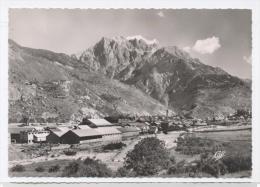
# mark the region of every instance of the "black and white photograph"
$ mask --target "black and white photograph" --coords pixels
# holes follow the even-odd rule
[[[251,178],[252,172],[252,9],[81,9],[11,8],[9,10],[8,43],[8,177],[81,177],[138,178],[142,177],[159,178]]]

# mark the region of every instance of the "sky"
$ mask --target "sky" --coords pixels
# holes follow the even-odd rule
[[[251,10],[221,9],[210,10],[204,9],[181,9],[177,10],[171,9],[125,9],[108,9],[106,10],[98,9],[9,9],[9,38],[23,46],[35,48],[47,49],[56,52],[60,52],[68,54],[78,53],[93,45],[103,37],[109,37],[122,36],[126,37],[139,35],[149,40],[157,40],[161,46],[176,46],[190,53],[192,57],[198,58],[204,63],[215,67],[219,67],[231,74],[243,78],[251,78]]]

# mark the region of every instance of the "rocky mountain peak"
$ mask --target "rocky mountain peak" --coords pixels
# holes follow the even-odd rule
[[[245,81],[229,74],[222,69],[204,64],[198,59],[193,58],[187,53],[175,46],[165,47],[159,47],[158,42],[154,40],[149,41],[141,36],[129,37],[124,37],[120,36],[111,38],[103,37],[94,45],[88,48],[78,56],[62,54],[40,49],[33,49],[20,46],[9,39],[9,80],[11,85],[9,89],[11,94],[12,90],[16,99],[10,107],[14,111],[22,111],[22,107],[29,108],[35,105],[35,114],[37,110],[41,116],[42,109],[38,109],[37,104],[48,111],[56,113],[60,113],[65,116],[69,116],[73,113],[82,116],[81,108],[86,108],[96,113],[111,114],[115,112],[115,105],[119,106],[118,110],[127,113],[131,113],[138,110],[139,113],[156,113],[160,110],[164,110],[165,98],[167,98],[167,106],[175,111],[188,113],[195,117],[203,118],[214,116],[216,112],[228,114],[242,107],[247,108],[251,106],[251,90],[250,81]],[[21,95],[26,95],[27,88],[24,83],[32,80],[41,83],[56,82],[62,80],[69,81],[70,84],[63,84],[50,90],[46,87],[37,90],[37,96],[31,94],[30,99],[32,103],[30,106],[20,101]],[[19,94],[17,90],[26,87],[24,93]],[[57,94],[63,96],[59,102],[56,97]],[[35,97],[41,97],[46,99],[39,100]],[[156,106],[160,106],[157,110]]]
[[[149,45],[155,45],[153,44],[158,45],[159,43],[157,39],[153,39],[151,40],[147,39],[140,35],[135,35],[137,36],[129,36],[125,38],[130,41],[134,41],[135,39],[135,41],[144,42]]]
[[[172,57],[176,58],[188,60],[193,60],[193,59],[190,55],[190,54],[182,50],[176,46],[168,46],[166,47],[162,47],[157,50],[153,55],[154,56],[162,58],[174,58]]]

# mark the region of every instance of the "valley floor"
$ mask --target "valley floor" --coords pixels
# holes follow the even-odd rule
[[[32,159],[27,157],[25,153],[21,152],[24,148],[20,145],[10,145],[9,150],[9,168],[10,168],[18,164],[24,165],[26,169],[24,172],[14,172],[10,171],[9,174],[12,177],[49,177],[47,176],[57,177],[61,175],[62,168],[68,165],[69,162],[76,159],[83,159],[88,157],[93,158],[99,159],[104,163],[111,169],[115,171],[123,165],[124,159],[127,153],[132,150],[137,143],[142,139],[146,137],[153,136],[157,136],[158,139],[165,141],[166,148],[170,151],[170,154],[174,156],[177,162],[183,160],[190,162],[199,159],[200,155],[184,155],[179,152],[175,151],[176,145],[175,141],[183,131],[175,131],[168,134],[147,135],[143,135],[123,142],[127,146],[119,150],[109,151],[105,152],[97,149],[87,149],[79,151],[75,156],[67,156],[63,154],[52,153],[56,156],[44,156]],[[226,151],[229,155],[237,154],[246,155],[251,155],[251,130],[242,130],[244,131],[214,132],[200,133],[196,133],[195,132],[196,136],[203,137],[221,142],[229,142],[228,146],[225,147]],[[222,177],[234,177],[238,178],[243,177],[250,177],[252,171],[240,171],[242,172],[230,173]],[[53,173],[48,173],[48,168],[52,166],[57,164],[61,166],[60,171]],[[35,169],[40,166],[47,169],[43,172],[36,172]],[[176,175],[164,175],[161,177],[183,177]],[[210,176],[205,175],[206,178]],[[182,176],[185,177],[190,177],[188,176]]]

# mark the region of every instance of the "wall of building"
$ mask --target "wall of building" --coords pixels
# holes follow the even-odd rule
[[[103,137],[101,135],[97,135],[95,136],[90,136],[80,137],[80,141],[89,140],[97,139],[101,139]]]
[[[61,142],[59,141],[61,141],[59,136],[58,136],[52,132],[50,132],[50,134],[46,137],[46,141],[49,143],[51,143],[56,144]]]
[[[29,131],[30,132],[25,131],[21,131],[23,132],[20,132],[21,143],[33,143],[33,133]]]
[[[61,138],[61,143],[64,144],[76,144],[80,143],[80,138],[75,134],[71,131],[68,131],[68,132],[64,134]]]
[[[138,136],[140,132],[139,131],[135,131],[133,132],[126,132],[122,133],[122,139],[125,140],[125,139]]]
[[[21,141],[20,134],[16,134],[12,133],[10,135],[11,143],[21,143]]]
[[[103,141],[116,142],[118,142],[122,140],[122,135],[120,134],[110,134],[108,135],[103,135],[102,138]]]

